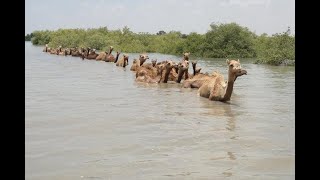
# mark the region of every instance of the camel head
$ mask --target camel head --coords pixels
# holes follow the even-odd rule
[[[187,52],[183,53],[184,60],[189,60],[189,58],[190,52]]]
[[[187,60],[183,60],[185,61],[181,62],[181,67],[186,70],[190,69],[189,68],[189,61]]]
[[[229,78],[231,77],[235,81],[237,77],[244,75],[248,74],[247,73],[247,71],[243,69],[242,69],[239,59],[237,60],[228,60],[227,58],[226,63],[228,64],[229,68]]]
[[[127,54],[123,54],[124,62],[124,67],[128,65],[129,63],[128,62],[129,56]]]
[[[132,63],[135,64],[137,63],[137,59],[134,59]]]
[[[110,46],[109,52],[106,51],[107,56],[109,54],[110,56],[113,50],[113,46]]]
[[[144,54],[140,54],[139,57],[140,62],[140,66],[148,59],[149,59],[148,55]]]
[[[174,66],[174,62],[170,60],[168,61],[167,61],[165,65],[166,69],[170,69]]]
[[[194,67],[195,69],[197,62],[198,61],[192,61],[191,64],[192,62],[192,67]]]
[[[196,68],[197,62],[198,61],[192,61],[192,65],[194,73],[193,75],[195,75],[199,73],[200,73],[201,69],[202,68]]]
[[[154,60],[151,60],[152,65],[154,68],[157,62],[157,59],[153,59]]]
[[[178,67],[178,78],[176,82],[179,83],[181,82],[183,75],[184,74],[186,73],[189,67],[189,61],[182,61],[184,62],[179,62]]]
[[[140,61],[142,59],[147,60],[145,59],[149,59],[149,58],[147,54],[140,54],[139,57]]]

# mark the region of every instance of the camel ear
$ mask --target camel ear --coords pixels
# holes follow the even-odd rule
[[[239,58],[237,61],[240,63],[240,62]]]
[[[226,61],[226,63],[229,65],[230,62],[228,58]]]

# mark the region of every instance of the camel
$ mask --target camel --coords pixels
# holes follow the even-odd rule
[[[189,58],[190,52],[187,52],[183,53],[183,60],[189,61]]]
[[[142,66],[137,69],[136,74],[136,80],[137,82],[154,83],[161,83],[159,82],[167,83],[170,72],[173,67],[173,62],[171,61],[166,61],[166,62],[158,64],[154,67],[150,66]]]
[[[157,59],[153,59],[152,61],[151,59],[151,63],[146,63],[142,64],[142,67],[155,67],[157,63]]]
[[[209,73],[204,73],[206,74],[200,73],[198,74],[197,74],[191,78],[183,81],[182,83],[182,87],[187,88],[200,88],[200,87],[203,83],[205,81],[208,79],[210,79],[212,75],[209,75]]]
[[[101,61],[105,59],[106,59],[107,53],[105,52],[100,52],[98,56],[96,58],[97,61]]]
[[[189,75],[187,71],[188,71],[189,65],[189,61],[183,61],[179,63],[178,66],[178,70],[177,79],[175,81],[178,83],[180,83],[182,79],[183,75],[187,76],[188,79],[189,77]]]
[[[114,62],[115,60],[115,58],[112,54],[113,46],[110,46],[110,48],[109,52],[106,56],[105,61],[108,62]]]
[[[79,50],[76,46],[76,48],[71,48],[70,50],[71,56],[80,57],[81,57],[83,52],[84,52],[84,49],[83,48],[79,48]]]
[[[61,46],[60,46],[56,49],[52,49],[50,52],[50,54],[54,54],[59,55],[60,49],[61,51]]]
[[[193,74],[191,78],[196,75],[200,73],[201,69],[202,68],[196,68],[197,62],[198,61],[192,61],[193,73]]]
[[[67,48],[63,50],[60,45],[60,48],[58,50],[58,55],[67,56],[69,53],[69,49]]]
[[[144,62],[148,59],[149,59],[148,55],[144,54],[140,54],[139,57],[139,59],[135,59],[134,58],[133,63],[130,69],[131,71],[135,71],[139,68],[138,67],[142,66]]]
[[[123,56],[120,60],[116,62],[116,66],[124,67],[128,65],[128,60],[129,56],[127,54],[123,54]]]
[[[113,61],[111,61],[112,63],[114,61],[114,57],[111,53],[113,49],[113,46],[110,46],[109,52],[100,52],[98,56],[96,58],[97,62],[98,61],[102,60],[103,61],[110,62],[111,59],[113,58]],[[107,60],[109,59],[109,61]]]
[[[84,60],[84,58],[91,60],[95,59],[93,60],[95,60],[98,55],[95,51],[95,49],[92,49],[92,51],[89,47],[86,51],[87,52],[82,53],[82,60]]]
[[[194,76],[188,73],[189,65],[189,61],[188,61],[184,59],[185,60],[183,60],[177,64],[174,64],[174,66],[171,71],[169,76],[169,80],[172,81],[176,81],[174,82],[180,83],[182,79],[180,79],[184,76],[182,75],[185,75],[185,80],[190,78]]]
[[[43,52],[48,52],[48,44],[46,44],[44,50],[43,48]]]
[[[183,54],[183,60],[180,62],[184,63],[182,62],[187,62],[187,69],[185,71],[185,80],[189,78],[188,70],[189,68],[189,58],[190,52],[186,52],[184,53]]]
[[[120,55],[120,52],[116,52],[116,57],[114,63],[117,63],[119,55]]]
[[[202,84],[198,90],[198,94],[202,97],[210,98],[208,99],[210,100],[226,102],[224,101],[230,101],[233,89],[233,86],[235,81],[239,76],[246,75],[248,71],[241,69],[241,65],[239,59],[237,60],[228,60],[227,58],[226,63],[227,63],[229,67],[228,72],[228,81],[224,81],[224,78],[222,74],[215,72],[213,73],[211,77],[206,79]]]

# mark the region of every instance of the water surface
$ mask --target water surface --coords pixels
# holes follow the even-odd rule
[[[25,43],[25,118],[25,177],[30,180],[57,179],[61,180],[84,179],[295,179],[295,159],[295,71],[294,67],[280,67],[254,64],[249,60],[240,60],[243,68],[248,71],[248,75],[240,77],[236,81],[230,103],[210,101],[197,95],[197,90],[181,88],[179,84],[146,84],[136,83],[134,73],[130,71],[130,67],[122,68],[110,63],[86,60],[70,56],[66,57],[42,53],[42,47],[33,46],[29,41]],[[198,66],[205,72],[219,71],[227,77],[227,67],[224,59],[198,59]],[[149,53],[150,59],[164,60],[169,59],[178,61],[182,57],[153,53]],[[130,66],[133,58],[137,58],[138,54],[128,53]]]

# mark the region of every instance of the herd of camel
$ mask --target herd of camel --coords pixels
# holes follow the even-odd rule
[[[181,83],[183,88],[198,88],[198,93],[201,97],[205,97],[215,101],[230,101],[235,80],[240,76],[248,74],[246,70],[241,69],[241,65],[239,60],[226,60],[228,67],[228,80],[225,82],[223,75],[217,72],[213,72],[212,74],[200,72],[202,68],[196,68],[197,61],[192,61],[193,73],[188,73],[189,65],[189,58],[190,52],[186,53],[183,53],[183,59],[179,62],[175,62],[168,60],[157,62],[157,60],[151,60],[151,63],[145,63],[149,58],[147,54],[140,54],[138,59],[133,60],[130,70],[136,73],[136,82],[153,83],[165,83],[170,82],[177,83]],[[95,49],[87,48],[63,48],[60,46],[57,48],[49,48],[47,44],[42,51],[52,54],[67,56],[68,55],[79,57],[83,59],[111,62],[115,63],[117,66],[125,68],[129,63],[129,57],[127,54],[123,54],[119,60],[120,52],[116,52],[116,58],[112,53],[114,47],[110,46],[109,51],[97,53],[96,54]]]

